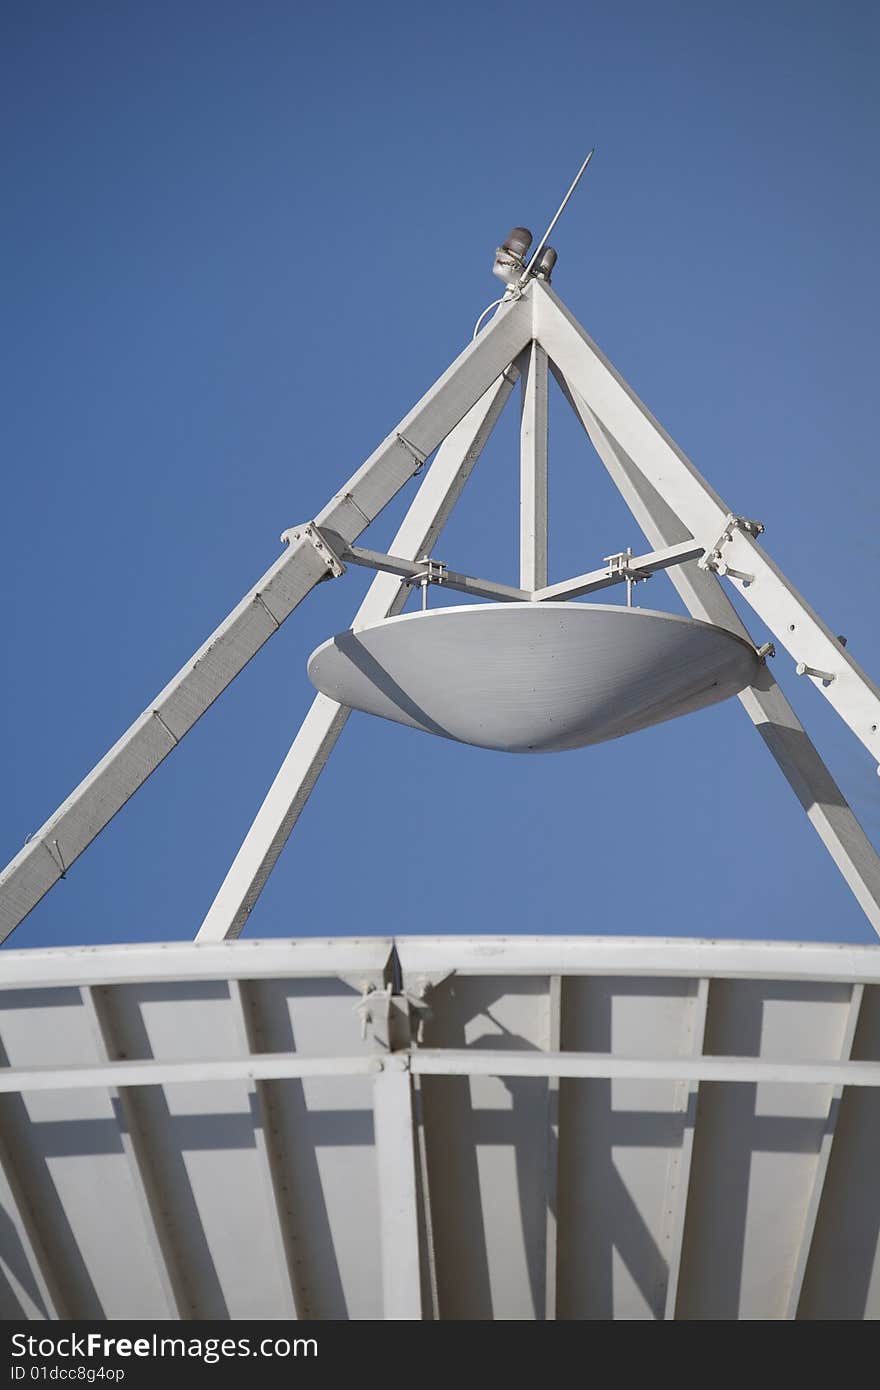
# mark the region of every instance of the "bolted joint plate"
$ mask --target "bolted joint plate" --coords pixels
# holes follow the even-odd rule
[[[330,546],[325,536],[312,521],[287,530],[280,535],[281,542],[288,545],[293,541],[303,539],[310,543],[324,562],[328,572],[327,577],[340,577],[345,573],[346,567],[342,560]]]
[[[703,556],[698,562],[698,568],[740,579],[747,583],[753,582],[753,576],[744,574],[725,565],[722,560],[722,546],[731,541],[736,530],[742,531],[756,538],[764,532],[764,525],[759,521],[742,517],[732,513],[728,513],[721,533],[717,540],[707,548]]]

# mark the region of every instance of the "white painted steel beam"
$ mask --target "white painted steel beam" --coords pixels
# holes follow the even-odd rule
[[[837,1120],[844,1087],[838,1083],[831,1091],[825,1129],[822,1138],[806,1212],[786,1307],[786,1319],[796,1319],[827,1174],[836,1131]],[[857,1028],[864,990],[862,985],[854,985],[852,992],[841,1047],[841,1060],[846,1062],[850,1057]]]
[[[432,1321],[439,1320],[440,1314],[434,1219],[432,1210],[428,1166],[429,1141],[424,1120],[424,1093],[420,1078],[412,1076],[412,1098],[416,1143],[417,1183],[417,1199],[421,1223],[420,1227],[423,1258],[423,1276],[422,1283],[423,1317]]]
[[[585,1078],[802,1084],[815,1085],[880,1086],[880,1062],[829,1062],[820,1060],[792,1063],[747,1057],[715,1057],[631,1058],[602,1053],[497,1051],[442,1049],[415,1049],[406,1054],[394,1053],[415,1075]],[[372,1057],[304,1057],[299,1054],[279,1053],[248,1057],[186,1061],[130,1061],[82,1066],[0,1068],[0,1093],[28,1093],[42,1091],[302,1077],[381,1075],[387,1063]]]
[[[445,588],[490,600],[522,602],[532,597],[531,592],[493,581],[473,577],[444,567],[442,579],[437,585],[441,589]],[[346,562],[378,570],[410,580],[415,580],[425,573],[426,565],[417,561],[360,547],[351,547],[343,552],[342,558]]]
[[[320,774],[347,721],[350,710],[321,693],[317,695],[196,936],[201,941],[226,939],[239,936]],[[403,557],[413,560],[433,547],[478,458],[519,375],[508,367],[445,438],[393,541],[392,549]],[[395,575],[381,573],[374,579],[352,625],[355,630],[401,612],[410,591]]]
[[[298,1054],[279,1053],[242,1058],[172,1062],[152,1061],[131,1061],[81,1066],[64,1066],[53,1068],[0,1068],[0,1093],[28,1093],[37,1091],[160,1085],[207,1082],[314,1077],[369,1075],[378,1072],[382,1063],[368,1057],[304,1057]]]
[[[320,692],[313,701],[282,764],[195,937],[200,943],[236,938],[242,930],[347,721],[350,711]]]
[[[137,984],[170,979],[185,981],[280,978],[346,978],[364,989],[380,987],[392,945],[396,945],[408,985],[434,982],[451,974],[520,976],[534,974],[693,977],[880,984],[880,952],[875,946],[787,942],[728,942],[656,937],[428,936],[354,939],[244,939],[236,942],[148,944],[36,949],[0,952],[0,990],[110,984]]]
[[[699,1080],[689,1080],[678,1083],[675,1105],[676,1110],[692,1117],[692,1123],[685,1123],[680,1151],[672,1156],[667,1176],[663,1207],[663,1252],[667,1260],[668,1272],[664,1311],[664,1320],[674,1319],[680,1274],[692,1159],[698,1110]],[[686,1047],[691,1056],[700,1057],[703,1049],[709,994],[709,981],[703,977],[699,982],[688,1015]]]
[[[210,943],[175,942],[171,943],[5,950],[0,955],[0,990],[107,984],[134,984],[169,980],[202,981],[234,979],[347,977],[364,990],[380,987],[393,942],[390,937],[354,939],[336,938],[277,939]]]
[[[635,464],[693,536],[709,551],[718,547],[725,574],[798,664],[834,676],[830,682],[810,677],[875,760],[880,763],[880,690],[760,547],[752,535],[729,525],[733,514],[632,391],[549,287],[539,283],[534,286],[535,334],[574,391],[578,393],[606,433]]]
[[[627,561],[625,569],[613,569],[607,566],[538,590],[530,596],[537,602],[559,601],[598,591],[624,582],[628,579],[647,578],[652,574],[700,557],[705,552],[697,542],[687,541],[644,555],[634,556]]]
[[[18,1299],[31,1319],[37,1320],[42,1312],[46,1318],[55,1320],[69,1318],[69,1313],[57,1283],[57,1277],[36,1223],[8,1144],[8,1137],[0,1133],[0,1169],[10,1205],[6,1209],[5,1215],[26,1255],[28,1268],[33,1278],[39,1298],[44,1307],[40,1309],[31,1292],[22,1286],[15,1277],[15,1273],[0,1256],[0,1268],[10,1281]]]
[[[296,1255],[281,1160],[273,1136],[270,1098],[264,1080],[254,1080],[252,1087],[259,1124],[254,1127],[254,1141],[258,1166],[268,1205],[276,1219],[270,1223],[276,1263],[285,1271],[284,1285],[287,1317],[298,1320],[304,1315],[299,1305]],[[254,1038],[253,999],[246,994],[246,986],[239,981],[230,981],[230,995],[233,1006],[237,1041],[244,1052],[254,1053]]]
[[[880,935],[880,859],[858,822],[844,796],[766,665],[762,683],[739,694],[739,699],[806,812],[809,819],[873,927]],[[555,366],[555,374],[607,470],[650,543],[660,547],[684,542],[689,534],[688,528],[630,455],[606,429],[569,379]],[[670,569],[669,576],[692,617],[720,625],[748,640],[752,639],[715,575],[699,568],[694,562]]]
[[[548,1079],[547,1102],[546,1210],[544,1262],[545,1267],[544,1320],[555,1320],[557,1316],[557,1262],[558,1240],[560,1082],[558,1075],[549,1075]],[[562,1046],[562,978],[558,975],[551,975],[548,980],[547,1009],[547,1047],[549,1052],[559,1054]]]
[[[422,1308],[412,1083],[405,1055],[393,1054],[385,1058],[383,1070],[376,1076],[373,1089],[375,1137],[379,1196],[384,1318],[396,1320],[417,1320],[422,1318]]]
[[[547,354],[538,342],[533,341],[519,362],[522,382],[521,418],[520,519],[520,585],[530,592],[543,588],[548,583],[548,369]]]
[[[818,943],[705,940],[643,936],[499,936],[428,935],[394,938],[406,982],[434,983],[454,973],[465,976],[583,975],[688,978],[694,977],[880,984],[880,950],[875,946]]]
[[[119,1131],[119,1137],[146,1240],[166,1304],[168,1316],[185,1319],[193,1316],[193,1310],[177,1260],[173,1235],[168,1226],[160,1186],[153,1174],[136,1098],[130,1090],[112,1087],[109,1092],[111,1101],[118,1107],[124,1122]],[[119,1054],[105,1002],[101,996],[102,986],[84,986],[81,990],[83,1005],[89,1018],[94,1041],[105,1065],[118,1060]]]
[[[0,874],[0,940],[5,939],[58,880],[316,584],[328,574],[327,566],[310,541],[301,534],[116,744]],[[396,494],[420,470],[427,458],[532,338],[532,310],[528,292],[522,299],[503,305],[486,329],[471,343],[314,520],[319,527],[326,527],[351,545]]]
[[[745,1057],[713,1057],[633,1058],[604,1054],[565,1052],[555,1053],[494,1050],[424,1049],[411,1053],[411,1069],[417,1075],[526,1077],[597,1078],[648,1080],[734,1082],[774,1082],[787,1084],[880,1086],[880,1062],[836,1062],[816,1061],[792,1063]]]

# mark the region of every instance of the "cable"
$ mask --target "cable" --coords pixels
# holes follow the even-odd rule
[[[472,341],[475,339],[479,331],[484,320],[491,311],[502,303],[505,296],[502,296],[489,304],[480,315],[476,323],[472,336]]]

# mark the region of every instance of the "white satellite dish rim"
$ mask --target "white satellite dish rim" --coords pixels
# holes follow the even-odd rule
[[[512,602],[458,603],[400,614],[378,620],[369,627],[387,627],[419,620],[434,614],[489,611],[507,614],[524,611],[535,612],[599,610],[635,618],[644,617],[659,618],[691,628],[701,628],[713,632],[721,632],[738,643],[757,659],[754,646],[738,634],[720,625],[665,610],[651,609],[639,606],[628,607],[618,603],[583,602],[577,598],[568,601]],[[336,638],[329,638],[311,653],[309,660],[327,645]],[[359,635],[369,628],[365,626],[353,630]]]

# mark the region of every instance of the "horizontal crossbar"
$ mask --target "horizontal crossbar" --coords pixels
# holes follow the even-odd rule
[[[339,558],[344,562],[387,572],[410,581],[432,583],[477,597],[507,602],[564,600],[600,590],[630,580],[646,579],[653,573],[704,556],[704,547],[691,540],[658,551],[628,558],[623,565],[611,565],[531,592],[489,580],[477,578],[451,570],[432,561],[436,572],[430,572],[428,559],[414,561],[357,546],[339,547]]]
[[[483,1050],[426,1050],[412,1051],[411,1072],[423,1075],[481,1075],[511,1077],[557,1077],[578,1079],[603,1078],[619,1079],[756,1083],[763,1082],[806,1084],[880,1086],[880,1063],[811,1061],[787,1062],[745,1057],[712,1057],[634,1058],[592,1053]]]
[[[689,540],[655,552],[627,558],[623,566],[610,566],[540,589],[532,596],[535,601],[542,602],[567,599],[594,592],[630,580],[646,579],[654,572],[703,557],[705,548],[695,541]]]
[[[381,1070],[381,1060],[370,1056],[352,1057],[305,1057],[298,1054],[280,1053],[249,1056],[238,1058],[166,1062],[153,1060],[116,1062],[83,1066],[38,1067],[0,1070],[0,1093],[143,1086],[188,1083],[285,1079],[298,1077],[347,1076],[372,1073]]]
[[[413,561],[359,547],[352,546],[344,550],[341,557],[345,562],[387,572],[414,582],[425,580],[431,583],[438,583],[443,587],[478,597],[509,602],[529,601],[533,597],[530,592],[490,580],[476,578],[442,567],[442,579],[432,578],[428,572],[428,561]]]
[[[880,1062],[826,1061],[789,1062],[747,1057],[708,1057],[636,1058],[592,1053],[497,1050],[414,1049],[395,1054],[396,1063],[417,1075],[522,1077],[586,1079],[595,1078],[743,1083],[774,1083],[843,1086],[880,1086]],[[272,1053],[239,1058],[165,1062],[153,1060],[117,1062],[80,1066],[0,1068],[0,1093],[123,1087],[243,1080],[267,1080],[300,1077],[371,1075],[381,1073],[385,1064],[380,1056],[328,1057],[305,1057],[295,1053]]]

